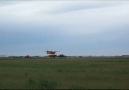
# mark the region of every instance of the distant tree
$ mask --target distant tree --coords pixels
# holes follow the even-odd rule
[[[62,58],[66,58],[66,56],[62,54],[61,53],[58,57]]]
[[[25,58],[31,58],[31,56],[27,55],[26,54]]]

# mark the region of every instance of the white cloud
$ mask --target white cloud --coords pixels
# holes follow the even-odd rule
[[[105,30],[110,30],[111,28],[118,27],[123,25],[123,26],[129,23],[129,2],[127,1],[117,1],[119,2],[113,1],[19,1],[15,1],[16,4],[7,5],[3,6],[0,7],[1,15],[0,14],[1,21],[26,23],[30,25],[33,23],[33,25],[38,23],[40,26],[45,25],[58,27],[60,30],[56,32],[60,32],[68,34],[82,34],[99,33],[104,31]]]
[[[108,30],[108,29],[110,30],[111,28],[118,27],[122,24],[128,24],[129,22],[129,14],[128,9],[129,11],[129,6],[127,5],[123,5],[121,6],[107,7],[103,8],[91,9],[86,10],[88,9],[79,10],[75,12],[71,12],[59,14],[57,14],[49,17],[51,18],[48,20],[48,24],[49,23],[60,26],[60,28],[61,26],[64,33],[65,31],[68,35],[68,33],[83,34],[88,33],[86,34],[93,33],[99,33],[104,30]]]
[[[26,20],[28,21],[35,20],[36,17],[40,18],[37,16],[38,11],[39,12],[47,12],[52,9],[51,7],[55,8],[54,7],[58,4],[51,4],[54,2],[48,2],[44,1],[42,2],[32,1],[34,2],[30,1],[26,1],[24,2],[20,2],[22,3],[16,2],[16,4],[13,4],[0,7],[1,14],[0,16],[3,17],[4,17],[10,20],[10,19],[13,20],[11,19],[17,20],[21,20],[25,21],[23,20],[27,21]]]
[[[30,21],[30,19],[34,19],[34,17],[35,17],[42,18],[38,16],[42,15],[42,17],[43,18],[47,18],[47,14],[48,16],[48,17],[53,15],[52,12],[63,12],[65,10],[66,12],[70,10],[70,11],[74,10],[77,11],[75,10],[92,9],[92,8],[97,9],[99,7],[104,7],[118,5],[122,2],[109,2],[103,1],[105,2],[99,1],[89,1],[91,2],[87,1],[17,1],[13,2],[17,4],[14,4],[7,5],[0,7],[1,12],[1,16],[14,17],[16,18],[16,17],[24,19],[25,18],[26,20],[26,16]],[[46,15],[45,17],[43,16]]]

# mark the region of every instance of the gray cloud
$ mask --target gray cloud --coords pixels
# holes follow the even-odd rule
[[[39,1],[40,2],[31,2],[31,5],[28,1],[27,5],[25,2],[21,5],[21,3],[19,7],[19,4],[10,6],[7,8],[1,8],[2,11],[0,17],[1,18],[0,25],[0,54],[15,55],[23,55],[27,54],[36,55],[43,55],[44,50],[58,50],[67,55],[110,55],[129,54],[129,39],[128,41],[129,28],[128,23],[129,25],[128,8],[128,3],[123,2],[123,4],[118,3],[114,2],[107,2],[103,3],[103,2],[99,3],[93,2],[89,4],[83,3],[75,3],[71,2],[63,3],[59,3],[49,4],[48,2],[44,4],[45,6],[41,5],[44,3]],[[47,12],[52,12],[56,14],[49,13],[45,13]],[[27,6],[25,7],[23,9],[23,6]],[[56,5],[60,5],[61,6],[56,6]],[[48,4],[50,5],[45,5]],[[13,12],[8,12],[11,11]],[[18,11],[20,12],[15,12]],[[66,13],[69,12],[71,13]]]
[[[81,1],[79,2],[73,1],[72,4],[68,2],[67,3],[63,3],[65,4],[61,6],[57,9],[49,12],[52,13],[56,13],[54,14],[59,13],[64,13],[77,11],[81,10],[94,9],[103,8],[110,7],[118,5],[119,5],[123,4],[120,2],[116,2],[110,1],[112,2],[108,1]]]

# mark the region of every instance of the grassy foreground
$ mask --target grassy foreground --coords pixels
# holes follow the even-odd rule
[[[129,58],[68,58],[60,59],[62,58],[52,59],[37,59],[29,58],[31,59],[19,58],[0,58],[0,89],[129,89]]]

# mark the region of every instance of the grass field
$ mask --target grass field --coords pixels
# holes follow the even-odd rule
[[[129,89],[129,58],[64,58],[60,58],[50,59],[52,58],[44,59],[35,59],[31,58],[27,59],[23,58],[0,58],[0,89]]]

